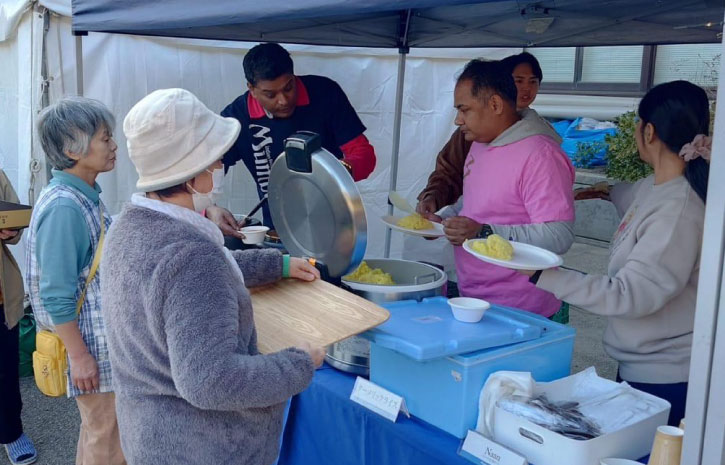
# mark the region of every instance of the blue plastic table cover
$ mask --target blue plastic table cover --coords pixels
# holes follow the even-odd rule
[[[317,371],[309,388],[297,396],[293,397],[283,436],[279,465],[471,465],[471,462],[456,453],[463,441],[414,417],[408,418],[401,413],[395,423],[349,400],[356,377],[325,365]]]
[[[402,301],[383,304],[390,312],[390,317],[385,323],[363,334],[364,337],[383,347],[397,351],[417,361],[423,361],[517,343],[539,338],[541,334],[541,327],[506,313],[501,312],[493,304],[478,323],[468,323],[455,320],[446,297],[433,297],[420,301]]]
[[[317,371],[309,388],[293,398],[283,436],[279,465],[441,465],[472,465],[457,453],[461,440],[414,417],[407,418],[402,412],[394,423],[350,400],[356,377],[325,365]]]

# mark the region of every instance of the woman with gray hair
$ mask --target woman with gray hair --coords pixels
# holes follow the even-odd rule
[[[120,445],[105,327],[101,312],[100,271],[94,265],[96,255],[100,256],[105,233],[112,220],[99,195],[101,190],[96,181],[97,175],[114,169],[117,146],[111,135],[116,122],[109,110],[99,101],[80,97],[67,97],[44,109],[39,116],[38,132],[47,161],[53,168],[51,181],[41,192],[34,208],[28,233],[26,260],[26,280],[32,305],[40,328],[54,329],[67,349],[70,372],[67,385],[68,397],[75,397],[80,413],[81,425],[76,458],[76,465],[113,465],[126,463]]]

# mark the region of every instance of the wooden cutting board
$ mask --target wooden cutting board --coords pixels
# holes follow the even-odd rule
[[[275,352],[305,342],[323,347],[363,332],[384,322],[389,318],[389,311],[352,293],[321,280],[306,282],[294,279],[285,279],[271,285],[250,289],[258,338],[258,349],[264,354]]]

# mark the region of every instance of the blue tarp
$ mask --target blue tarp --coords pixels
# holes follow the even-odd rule
[[[138,0],[72,0],[73,30],[77,32],[93,31],[211,39],[377,47],[499,47],[608,45],[721,42],[717,36],[725,11],[722,0],[696,0],[683,7],[681,0],[541,0],[528,3],[517,0],[263,0],[168,0],[160,1]]]
[[[564,120],[552,124],[563,140],[561,146],[572,161],[576,167],[586,168],[605,165],[607,146],[604,139],[608,135],[613,135],[617,132],[616,128],[582,130],[578,129],[581,119],[580,117],[572,121]],[[597,148],[596,152],[591,154],[587,162],[583,163],[576,155],[583,146],[593,146]]]

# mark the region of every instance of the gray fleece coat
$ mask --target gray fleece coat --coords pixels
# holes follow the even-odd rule
[[[278,451],[284,403],[289,397],[306,389],[315,369],[309,355],[294,348],[268,355],[258,354],[251,300],[247,289],[240,285],[221,249],[192,225],[159,212],[128,204],[109,229],[102,260],[103,313],[106,324],[122,447],[129,465],[196,464],[244,464],[269,465],[275,461]],[[249,287],[266,284],[281,278],[282,255],[277,250],[253,250],[233,253]]]

